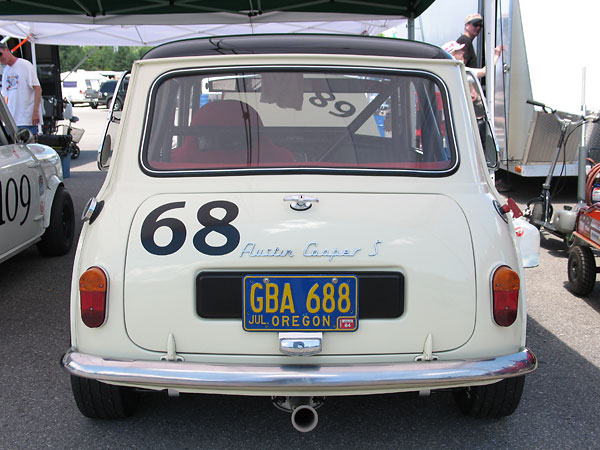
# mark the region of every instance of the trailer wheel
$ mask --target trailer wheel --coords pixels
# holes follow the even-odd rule
[[[594,288],[596,279],[596,266],[594,254],[588,246],[575,245],[569,252],[568,265],[568,271],[569,287],[571,291],[577,295],[584,296],[592,292]]]

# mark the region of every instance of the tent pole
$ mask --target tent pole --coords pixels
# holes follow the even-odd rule
[[[71,73],[75,72],[90,56],[100,48],[98,45],[91,50],[90,51],[74,68],[72,68],[62,81],[63,81],[71,75]]]
[[[28,41],[30,42],[31,50],[31,55],[32,61],[31,61],[34,67],[37,67],[37,59],[36,55],[35,42],[33,37]]]

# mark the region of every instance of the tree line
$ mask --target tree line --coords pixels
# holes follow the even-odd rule
[[[121,71],[131,69],[133,62],[141,58],[151,47],[123,47],[103,46],[99,47],[91,46],[59,46],[60,67],[62,72],[69,71],[76,67],[88,54],[90,55],[77,69],[98,71],[98,70]]]

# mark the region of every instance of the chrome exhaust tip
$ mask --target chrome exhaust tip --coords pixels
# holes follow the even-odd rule
[[[312,407],[308,405],[302,405],[297,407],[292,411],[291,416],[291,421],[292,425],[297,431],[306,433],[311,431],[315,429],[318,423],[318,414],[316,410]]]
[[[316,410],[324,403],[325,397],[272,397],[272,401],[275,407],[286,412],[291,413],[291,421],[292,425],[297,431],[305,433],[314,430],[318,423],[318,414]]]

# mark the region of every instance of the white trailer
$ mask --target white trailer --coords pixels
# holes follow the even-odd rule
[[[438,45],[457,38],[463,30],[464,16],[478,10],[484,18],[484,29],[474,43],[477,54],[484,57],[487,62],[493,61],[494,49],[500,43],[503,47],[501,59],[492,71],[489,66],[485,84],[489,109],[493,117],[500,150],[500,169],[526,177],[546,176],[551,168],[561,127],[554,116],[536,110],[527,100],[542,102],[562,112],[562,117],[571,113],[574,117],[581,114],[582,96],[582,68],[586,66],[589,81],[600,76],[600,60],[596,61],[592,26],[589,22],[600,12],[600,4],[583,0],[573,0],[568,8],[557,0],[466,0],[456,1],[438,0],[404,30],[397,30],[396,37],[411,37]],[[554,171],[555,175],[578,176],[578,156],[582,132],[580,127],[572,133]],[[586,143],[593,159],[600,151],[600,131],[598,125],[587,125],[585,132]],[[586,96],[589,109],[600,109],[600,89],[589,83]],[[572,25],[573,33],[568,34],[565,30]]]
[[[108,80],[108,76],[104,75],[104,73],[97,71],[75,70],[77,71],[65,72],[61,73],[62,95],[73,104],[89,103],[85,96],[87,89],[93,89],[98,90],[103,82]]]

